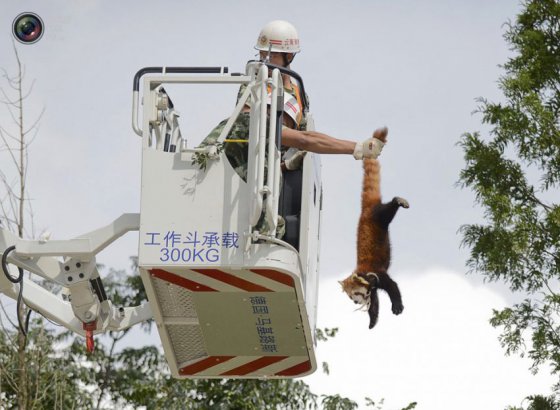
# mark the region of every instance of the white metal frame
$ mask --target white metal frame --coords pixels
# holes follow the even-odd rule
[[[190,154],[198,152],[208,154],[211,159],[218,159],[214,145],[201,148],[189,148],[179,140],[181,134],[177,130],[176,115],[173,123],[167,120],[173,110],[169,108],[165,101],[165,97],[160,91],[163,84],[251,84],[239,100],[217,141],[222,143],[243,108],[248,98],[252,97],[251,117],[260,119],[252,122],[249,139],[249,152],[256,154],[249,156],[248,171],[248,181],[252,198],[250,223],[251,227],[255,227],[263,211],[268,225],[271,229],[267,232],[259,232],[274,237],[277,225],[280,175],[280,154],[276,146],[276,126],[278,98],[283,96],[283,85],[280,73],[276,68],[269,79],[267,66],[259,63],[248,63],[246,75],[195,76],[191,75],[151,75],[143,79],[143,125],[141,130],[137,125],[139,93],[134,91],[133,104],[133,117],[132,122],[135,132],[143,137],[143,147],[163,150],[163,139],[166,129],[176,136],[175,144],[179,147],[183,160],[190,160]],[[272,90],[270,111],[267,104],[268,87]],[[266,126],[269,110],[270,116],[267,145],[267,131]],[[265,182],[265,160],[268,174]],[[152,146],[154,138],[156,144]]]
[[[153,318],[148,302],[136,307],[116,307],[108,300],[101,300],[95,291],[91,281],[99,278],[95,256],[117,239],[129,231],[137,231],[139,227],[139,214],[124,214],[109,225],[74,239],[66,240],[38,241],[21,239],[6,230],[0,229],[0,248],[2,252],[14,245],[15,249],[7,258],[12,276],[17,276],[13,265],[26,270],[60,286],[69,297],[63,298],[62,293],[55,293],[27,277],[23,277],[23,301],[29,306],[51,320],[79,334],[85,335],[83,323],[95,323],[94,333],[123,330],[138,323]],[[10,282],[3,272],[0,273],[0,291],[13,299],[17,299],[20,285]]]

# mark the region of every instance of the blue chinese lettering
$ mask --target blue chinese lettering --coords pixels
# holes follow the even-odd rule
[[[177,233],[174,232],[176,231],[168,231],[166,235],[164,236],[165,246],[167,248],[172,248],[174,247],[181,242],[181,235]]]
[[[209,263],[219,262],[221,253],[220,244],[221,233],[206,231],[202,234],[198,231],[192,231],[185,234],[172,230],[163,235],[162,233],[154,232],[146,233],[147,237],[145,245],[160,245],[160,261],[165,262],[180,262]]]
[[[194,231],[196,232],[190,232],[186,234],[185,239],[186,239],[183,243],[185,244],[192,245],[192,247],[196,248],[197,245],[200,244],[200,240],[198,240],[198,231]]]
[[[219,247],[219,237],[217,232],[206,232],[204,235],[203,239],[202,246],[206,246],[210,248],[215,247]]]
[[[222,234],[222,246],[226,248],[237,248],[239,247],[238,242],[239,237],[237,233],[235,232],[227,232]]]
[[[145,242],[144,245],[160,245],[160,243],[158,242],[154,242],[156,241],[155,237],[160,235],[160,233],[152,232],[147,232],[146,235],[147,235],[151,238],[149,238],[149,242]]]

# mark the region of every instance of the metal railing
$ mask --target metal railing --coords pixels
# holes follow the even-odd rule
[[[211,158],[218,158],[215,146],[199,148],[188,148],[185,141],[181,139],[176,116],[168,118],[174,111],[173,106],[163,88],[163,84],[172,83],[228,83],[247,84],[247,88],[240,98],[216,142],[223,143],[250,97],[251,102],[249,138],[248,179],[250,197],[249,232],[256,228],[263,212],[268,228],[263,234],[274,236],[277,227],[280,177],[280,146],[284,93],[281,69],[261,62],[251,61],[247,65],[245,75],[228,73],[228,67],[149,67],[139,70],[134,77],[133,92],[132,127],[135,133],[144,137],[144,146],[152,146],[153,131],[155,138],[155,149],[173,152],[177,149],[182,153],[206,153]],[[149,72],[157,75],[144,78],[143,105],[143,128],[138,125],[140,97],[140,79]],[[219,74],[214,76],[178,75],[172,76],[168,74]],[[269,78],[269,69],[273,72]],[[269,90],[271,95],[269,104]]]

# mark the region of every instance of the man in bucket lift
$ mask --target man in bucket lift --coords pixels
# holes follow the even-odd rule
[[[294,148],[302,152],[294,155],[285,161],[282,168],[291,169],[297,169],[301,164],[305,151],[323,154],[352,154],[357,161],[366,158],[377,158],[384,145],[378,138],[369,138],[362,142],[339,139],[320,132],[306,130],[306,120],[303,116],[301,97],[297,86],[288,75],[282,74],[285,94],[284,103],[285,118],[282,130],[282,146],[290,148]],[[294,26],[286,21],[277,20],[269,23],[261,30],[255,48],[259,51],[261,60],[267,60],[271,63],[288,69],[296,54],[300,51],[298,34]],[[247,179],[248,145],[245,141],[249,134],[249,123],[250,99],[233,125],[229,134],[226,138],[224,150],[232,166],[245,182]],[[215,144],[228,119],[225,119],[216,126],[204,140],[201,145]],[[374,131],[374,136],[378,137],[388,132],[386,128],[381,128]],[[245,85],[238,92],[238,98],[242,95]],[[244,142],[235,142],[227,143],[228,139]]]
[[[367,140],[360,144],[350,141],[340,140],[318,132],[307,132],[307,120],[304,116],[302,101],[299,88],[288,75],[282,74],[284,91],[293,96],[297,102],[296,112],[291,110],[295,107],[285,98],[285,112],[294,117],[293,124],[285,124],[282,134],[282,146],[299,149],[302,153],[287,160],[285,165],[287,169],[296,169],[301,163],[303,153],[307,151],[324,154],[354,154],[357,160],[364,158],[364,151],[367,156],[377,157],[382,147],[379,140],[371,141]],[[255,47],[259,52],[261,61],[267,61],[275,65],[290,69],[290,65],[299,51],[300,53],[299,36],[296,29],[291,23],[281,20],[276,20],[265,25],[259,34]],[[250,111],[250,99],[244,110]],[[243,86],[238,93],[238,98],[243,94]],[[367,152],[369,146],[377,152]],[[384,129],[376,132],[386,132]]]

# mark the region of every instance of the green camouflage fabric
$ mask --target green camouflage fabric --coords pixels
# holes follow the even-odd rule
[[[224,151],[231,165],[239,176],[246,182],[247,178],[248,150],[248,142],[226,142],[229,140],[248,140],[249,136],[249,127],[250,117],[249,113],[241,113],[233,124],[229,134],[226,137],[224,143]],[[202,142],[199,146],[215,145],[228,120],[224,119],[214,128]]]
[[[233,169],[247,183],[248,159],[248,142],[228,142],[228,140],[249,140],[249,129],[250,117],[249,113],[240,113],[237,119],[234,123],[224,142],[224,152]],[[218,124],[208,135],[199,146],[215,145],[228,120],[227,118]],[[285,219],[278,215],[276,238],[282,238],[285,233]],[[260,217],[255,229],[261,232],[269,231],[268,225],[264,217],[264,211]],[[267,173],[267,164],[265,161],[265,182]]]
[[[250,114],[248,113],[241,113],[233,124],[229,133],[226,137],[223,145],[226,156],[231,165],[239,176],[247,183],[248,145],[250,118]],[[228,120],[224,119],[215,127],[201,143],[199,147],[207,146],[216,144],[218,139]],[[286,151],[288,147],[282,146],[281,151],[282,153]],[[230,140],[245,140],[248,142],[240,142],[236,141],[228,142]],[[265,158],[269,157],[267,148],[265,151]],[[265,167],[265,179],[266,181],[267,170]]]

